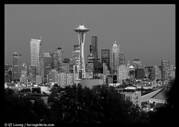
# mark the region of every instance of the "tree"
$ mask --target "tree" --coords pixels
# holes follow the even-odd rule
[[[55,120],[52,122],[61,123],[59,122],[72,123],[80,122],[85,123],[103,123],[116,122],[125,124],[130,123],[135,123],[139,122],[140,118],[142,118],[139,113],[139,108],[138,108],[129,101],[124,99],[124,98],[121,94],[116,91],[114,87],[101,86],[97,86],[92,89],[92,90],[88,88],[82,88],[81,85],[77,85],[79,86],[72,85],[74,86],[69,86],[63,89],[63,91],[57,90],[58,88],[53,90],[49,98],[49,102],[51,103],[51,110],[54,114],[51,116],[54,117],[55,115]]]

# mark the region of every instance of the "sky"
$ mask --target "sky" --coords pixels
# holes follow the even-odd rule
[[[30,61],[30,42],[31,38],[42,39],[41,51],[43,52],[54,51],[57,47],[62,47],[64,51],[64,56],[70,58],[72,54],[74,44],[78,44],[78,37],[74,30],[79,24],[83,24],[91,30],[86,34],[85,45],[85,58],[89,53],[89,46],[91,42],[91,36],[95,35],[98,36],[98,53],[100,57],[101,48],[112,48],[112,44],[116,41],[120,44],[120,51],[124,53],[127,61],[130,61],[135,58],[139,58],[144,65],[160,65],[161,58],[171,61],[169,62],[175,65],[175,5],[169,4],[143,4],[131,4],[103,5],[95,4],[91,5],[85,4],[74,5],[74,4],[69,5],[47,4],[27,4],[13,4],[15,5],[7,4],[5,6],[5,64],[12,64],[12,53],[16,51],[22,53],[22,61],[29,63]]]

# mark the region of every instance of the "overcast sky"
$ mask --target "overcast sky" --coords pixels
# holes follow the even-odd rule
[[[79,24],[83,24],[91,30],[86,34],[85,49],[85,56],[89,55],[89,45],[91,42],[91,35],[98,35],[98,43],[99,57],[102,48],[111,48],[114,41],[120,42],[120,50],[124,52],[127,60],[131,60],[134,58],[140,58],[143,64],[148,65],[159,65],[161,57],[169,60],[171,64],[175,64],[175,5],[166,5],[168,4],[160,5],[135,5],[95,5],[57,5],[53,4],[49,5],[35,5],[31,4],[27,5],[10,5],[5,5],[5,63],[12,63],[12,54],[15,50],[22,54],[22,61],[26,62],[30,62],[30,38],[42,38],[42,46],[41,48],[42,52],[51,51],[55,50],[58,46],[64,48],[64,57],[72,57],[73,44],[78,44],[77,32],[76,34],[73,29],[77,27]]]

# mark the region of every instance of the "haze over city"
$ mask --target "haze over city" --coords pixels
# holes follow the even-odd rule
[[[141,59],[142,63],[146,65],[153,65],[160,64],[160,57],[169,60],[171,64],[175,64],[175,5],[34,5],[5,5],[5,63],[12,63],[12,54],[15,50],[22,54],[22,61],[26,62],[30,62],[30,42],[31,38],[42,39],[42,44],[41,48],[42,52],[54,51],[58,46],[63,48],[65,57],[72,57],[73,44],[78,44],[77,34],[73,31],[79,24],[83,24],[91,30],[86,34],[85,45],[85,59],[89,53],[89,47],[91,40],[91,36],[95,35],[98,36],[98,47],[99,57],[101,56],[100,52],[102,48],[108,48],[111,50],[114,41],[120,42],[120,50],[125,53],[126,60],[132,60],[133,58],[137,58]]]

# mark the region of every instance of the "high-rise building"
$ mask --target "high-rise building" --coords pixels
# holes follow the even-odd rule
[[[48,73],[48,82],[55,83],[59,82],[58,81],[58,74],[57,70],[53,69],[49,71],[51,72]]]
[[[62,72],[69,73],[70,71],[70,59],[68,58],[64,58],[62,65]]]
[[[36,79],[37,71],[37,67],[35,66],[29,66],[29,69],[28,80],[33,83],[36,83]]]
[[[128,64],[128,74],[130,79],[133,80],[135,79],[135,67],[132,65]]]
[[[43,82],[45,82],[46,84],[47,80],[47,76],[50,71],[52,68],[51,63],[52,65],[52,58],[50,54],[50,52],[47,52],[43,53],[42,57],[43,63],[42,61],[43,64],[41,68],[42,68],[41,72],[42,70],[42,76]]]
[[[136,69],[135,70],[135,79],[139,79],[140,80],[144,79],[145,75],[145,73],[144,68],[138,68]]]
[[[63,49],[60,47],[59,47],[53,52],[52,52],[51,56],[52,54],[52,68],[56,69],[59,73],[61,70],[61,68],[63,60]]]
[[[155,71],[155,80],[161,80],[161,69],[158,67],[160,66],[154,65]]]
[[[106,63],[103,63],[103,74],[106,75],[110,75],[110,72]]]
[[[102,65],[104,62],[107,66],[109,71],[111,69],[110,66],[110,49],[101,49],[101,59]]]
[[[169,61],[162,59],[161,62],[161,77],[162,81],[168,80],[169,76]]]
[[[169,72],[169,79],[175,79],[175,75],[176,67],[174,65],[170,65]]]
[[[73,73],[67,73],[66,76],[66,82],[67,80],[66,84],[69,85],[73,85],[74,83],[74,78]]]
[[[88,60],[88,61],[86,69],[87,72],[94,72],[94,55],[93,57],[92,53],[90,53],[87,58]]]
[[[30,43],[31,51],[31,66],[33,66],[38,67],[40,63],[39,60],[40,62],[40,50],[41,40],[37,39],[31,39]]]
[[[23,63],[21,69],[21,73],[20,82],[25,83],[27,82],[27,64],[25,63]]]
[[[128,78],[128,69],[126,65],[123,64],[119,66],[118,69],[118,82],[121,83],[122,83],[122,81]]]
[[[155,73],[156,75],[155,71],[155,67],[153,66],[146,66],[144,69],[146,78],[147,78],[151,81],[153,81],[156,79],[155,75],[156,77]]]
[[[125,59],[125,54],[121,52],[119,54],[119,65],[123,65],[126,64]]]
[[[31,55],[31,63],[32,73],[31,73],[33,78],[32,79],[33,82],[36,83],[38,83],[35,81],[38,81],[39,84],[39,80],[36,79],[40,79],[37,77],[40,77],[41,73],[40,75],[41,71],[40,64],[40,52],[41,40],[39,39],[31,39],[30,43]]]
[[[21,66],[20,68],[21,63],[20,58],[21,60],[21,54],[17,52],[14,52],[13,55],[13,69],[12,67],[13,71],[13,80],[18,81],[20,80],[21,70]]]
[[[117,74],[118,67],[119,65],[119,52],[120,48],[119,50],[119,44],[117,44],[116,40],[115,42],[112,46],[112,72],[113,74]]]
[[[79,27],[75,29],[75,32],[79,33],[78,34],[79,43],[80,47],[80,68],[79,75],[80,79],[82,79],[86,77],[85,74],[86,69],[85,68],[85,64],[84,51],[85,37],[86,33],[90,30],[83,25],[79,25]]]
[[[86,66],[86,70],[88,73],[92,73],[93,75],[94,69],[94,61],[95,63],[93,52],[92,54],[93,49],[92,51],[92,45],[90,45],[90,50],[89,48],[90,52],[90,53],[87,57],[87,61],[88,61]]]
[[[98,44],[97,40],[98,40],[97,36],[92,36],[91,39],[91,44],[92,48],[91,46],[92,50],[92,53],[94,57],[94,59],[96,59],[97,61],[98,57],[98,46],[97,42]]]
[[[99,62],[98,53],[98,37],[96,36],[92,36],[91,39],[91,45],[90,46],[92,55],[94,58],[93,62],[94,60],[94,71],[93,69],[94,76],[99,74],[100,72],[101,74],[102,66],[102,65],[100,61]]]

